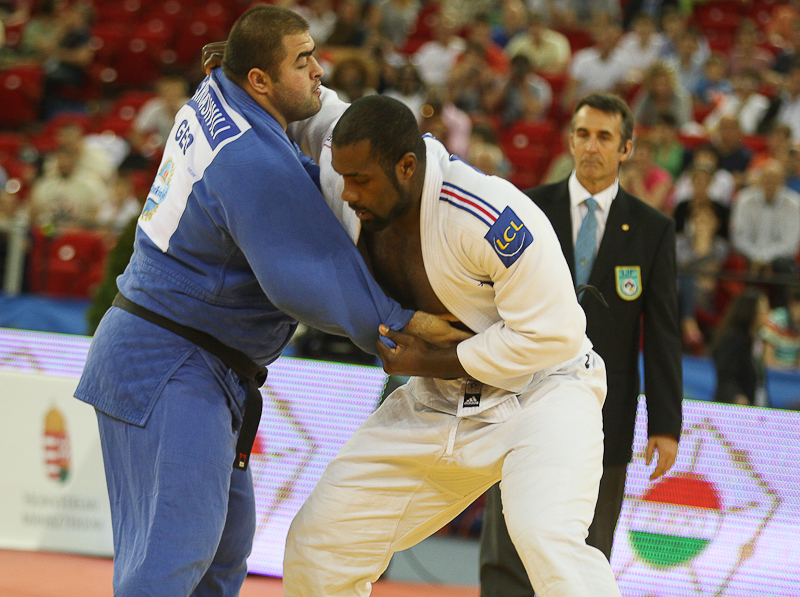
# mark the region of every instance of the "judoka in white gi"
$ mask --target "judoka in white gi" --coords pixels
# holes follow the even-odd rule
[[[449,153],[437,139],[420,136],[413,114],[402,103],[376,95],[356,101],[337,122],[331,138],[325,134],[344,106],[325,93],[321,113],[292,131],[321,166],[323,189],[335,210],[339,194],[352,209],[338,207],[338,214],[361,249],[383,289],[404,306],[453,317],[476,334],[452,348],[437,349],[415,338],[381,328],[399,347],[380,350],[387,372],[415,376],[389,396],[335,457],[295,519],[288,535],[284,567],[285,597],[367,596],[395,552],[412,546],[442,527],[499,479],[508,529],[540,597],[620,596],[610,566],[601,552],[585,544],[602,470],[603,440],[601,410],[606,391],[605,366],[585,335],[585,320],[555,233],[544,214],[508,181],[486,175]],[[427,377],[433,370],[451,373],[449,381]]]

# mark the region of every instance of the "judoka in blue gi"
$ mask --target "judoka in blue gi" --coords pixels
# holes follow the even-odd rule
[[[384,295],[369,273],[356,248],[322,198],[317,186],[319,170],[286,136],[286,124],[314,115],[320,108],[319,81],[323,72],[313,55],[314,44],[305,21],[293,12],[271,6],[258,6],[245,13],[232,28],[223,65],[203,81],[188,104],[178,112],[159,170],[139,220],[133,257],[117,284],[124,299],[159,318],[203,332],[261,367],[275,360],[289,341],[299,320],[328,332],[348,335],[361,348],[374,353],[380,324],[413,330],[425,317],[403,309]],[[111,307],[98,327],[75,395],[97,410],[112,515],[115,554],[114,593],[117,597],[235,596],[243,581],[256,525],[251,473],[233,466],[249,385],[212,352],[123,308]]]

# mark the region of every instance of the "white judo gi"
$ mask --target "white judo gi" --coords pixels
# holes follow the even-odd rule
[[[396,551],[411,547],[446,524],[499,479],[508,529],[538,594],[543,597],[620,596],[610,566],[601,552],[585,544],[602,472],[603,435],[601,410],[606,391],[605,367],[585,334],[585,317],[575,295],[569,270],[549,220],[527,197],[507,181],[481,173],[447,151],[439,141],[426,136],[427,160],[420,217],[423,263],[434,292],[451,313],[477,333],[457,346],[459,360],[472,379],[446,380],[414,378],[391,394],[334,458],[292,524],[287,540],[284,567],[285,597],[366,597]],[[355,239],[359,226],[335,198],[342,188],[330,166],[330,144],[308,143],[304,145],[321,164],[323,191]],[[311,128],[294,133],[314,136]]]

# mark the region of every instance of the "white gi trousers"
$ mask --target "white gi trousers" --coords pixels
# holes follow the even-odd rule
[[[418,398],[443,384],[438,380],[414,378],[398,389],[363,424],[332,461],[291,525],[285,551],[283,588],[285,597],[366,597],[395,552],[413,546],[445,525],[499,479],[507,527],[539,597],[620,597],[610,565],[600,551],[585,544],[595,505],[602,471],[603,440],[601,408],[606,394],[605,368],[601,358],[592,351],[569,362],[519,395],[520,410],[502,422],[490,423],[433,410]]]

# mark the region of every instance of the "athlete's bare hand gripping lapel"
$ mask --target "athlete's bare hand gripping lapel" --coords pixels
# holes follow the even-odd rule
[[[378,328],[381,334],[395,343],[396,347],[391,349],[386,347],[380,340],[377,344],[379,354],[383,364],[384,371],[391,375],[402,375],[451,379],[468,376],[458,359],[456,351],[456,344],[442,347],[435,346],[416,336],[392,330],[386,326],[382,325]],[[471,335],[452,328],[454,337],[462,334],[462,340]]]

